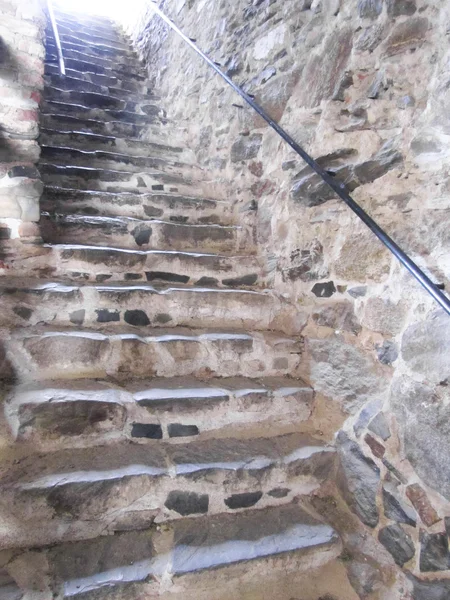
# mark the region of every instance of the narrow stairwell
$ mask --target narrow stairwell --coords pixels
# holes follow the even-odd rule
[[[41,108],[41,172],[45,187],[41,203],[43,252],[12,265],[22,276],[1,280],[1,323],[8,362],[0,376],[8,390],[3,426],[11,442],[2,451],[0,549],[10,553],[2,572],[5,590],[51,592],[56,597],[83,600],[160,598],[205,599],[318,599],[341,583],[342,598],[353,599],[336,560],[342,548],[335,530],[301,508],[301,499],[333,476],[334,450],[311,435],[312,389],[294,376],[301,358],[300,321],[292,304],[265,287],[263,265],[255,252],[252,228],[240,225],[228,201],[210,198],[192,151],[172,142],[177,133],[147,82],[145,69],[110,20],[59,13],[58,18],[68,77],[59,77],[54,40],[48,30],[45,93]],[[23,563],[23,576],[7,579]]]

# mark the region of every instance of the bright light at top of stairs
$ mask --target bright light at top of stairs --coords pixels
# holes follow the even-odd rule
[[[140,13],[147,3],[147,0],[58,0],[54,0],[54,7],[62,11],[66,10],[70,12],[76,12],[82,14],[88,14],[108,17],[114,20],[119,21],[129,20],[131,14],[136,15]]]

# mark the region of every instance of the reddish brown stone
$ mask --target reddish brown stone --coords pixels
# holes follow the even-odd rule
[[[373,454],[378,458],[382,458],[384,456],[385,452],[385,447],[379,442],[369,434],[366,434],[365,438],[364,439],[365,441],[371,449]]]
[[[429,25],[428,19],[424,17],[416,17],[400,23],[394,28],[386,43],[385,53],[389,56],[395,55],[418,46],[424,42]]]
[[[256,198],[260,198],[264,195],[272,194],[275,190],[275,185],[272,181],[268,180],[261,180],[252,185],[250,189],[252,193]]]
[[[252,174],[258,177],[261,177],[263,173],[263,166],[262,162],[258,161],[255,161],[250,163],[248,168]]]
[[[412,484],[406,488],[406,495],[411,502],[418,513],[423,523],[428,526],[431,526],[440,520],[440,518],[430,502],[426,493],[419,484]]]

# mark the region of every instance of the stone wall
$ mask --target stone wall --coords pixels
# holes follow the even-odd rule
[[[296,301],[306,323],[303,332],[307,349],[300,374],[315,387],[317,398],[317,424],[327,438],[336,434],[341,453],[339,484],[348,505],[411,578],[415,599],[447,598],[450,593],[448,534],[450,530],[449,392],[450,372],[450,320],[353,214],[340,202],[258,116],[174,34],[153,17],[151,10],[145,10],[129,29],[166,104],[169,118],[185,129],[200,162],[244,218],[254,215],[261,253],[266,255],[269,282]],[[436,281],[450,287],[450,155],[449,150],[450,6],[438,0],[268,0],[220,2],[213,0],[179,0],[161,4],[178,25],[206,51],[315,157],[346,184],[358,201]],[[362,598],[376,597],[377,579],[372,573],[358,592]]]
[[[34,241],[38,234],[37,228],[34,224],[40,219],[39,200],[42,191],[42,186],[36,166],[40,151],[38,143],[38,109],[43,82],[44,66],[44,34],[45,20],[42,0],[0,0],[1,19],[0,24],[0,220],[0,243],[4,246],[11,243],[4,240]],[[0,255],[0,274],[2,268]]]

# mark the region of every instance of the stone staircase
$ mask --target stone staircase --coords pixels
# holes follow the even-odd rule
[[[333,476],[334,450],[316,435],[312,424],[313,390],[296,376],[302,355],[301,319],[290,302],[265,288],[264,267],[255,252],[252,227],[240,225],[229,202],[209,197],[192,151],[176,143],[176,131],[147,83],[145,69],[109,20],[58,13],[58,18],[68,77],[59,78],[54,40],[48,31],[45,93],[41,108],[41,173],[44,184],[41,229],[44,245],[37,254],[11,261],[10,268],[21,276],[2,278],[0,325],[4,348],[0,355],[0,375],[5,391],[0,478],[0,598],[68,598],[82,600],[162,598],[315,600],[326,595],[342,579],[337,598],[355,598],[342,577],[339,555],[342,547],[335,530],[302,508],[302,500]]]

